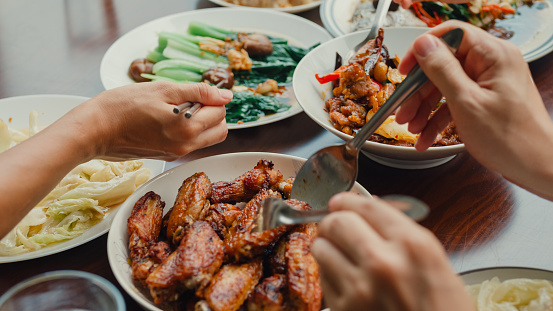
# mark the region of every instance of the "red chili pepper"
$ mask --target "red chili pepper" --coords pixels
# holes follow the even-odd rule
[[[319,74],[314,75],[320,84],[324,84],[335,80],[339,78],[339,73],[334,72],[323,76],[319,76]]]
[[[376,85],[378,87],[378,91],[380,91],[382,89],[383,85],[380,83],[376,81],[371,78],[371,83]]]
[[[482,7],[482,11],[490,11],[493,9],[499,10],[500,11],[504,13],[511,14],[515,14],[515,10],[511,8],[505,7],[500,6],[496,4],[493,4],[485,6]]]

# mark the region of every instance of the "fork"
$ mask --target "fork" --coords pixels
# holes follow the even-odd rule
[[[318,222],[331,212],[329,209],[315,209],[302,211],[293,208],[282,199],[271,197],[263,200],[262,205],[255,220],[255,226],[252,232],[261,232],[275,228],[282,225],[288,225],[308,223]],[[395,203],[404,213],[415,221],[419,221],[425,218],[428,214],[430,210],[427,204],[411,196],[401,195],[392,195],[382,196],[381,199]]]

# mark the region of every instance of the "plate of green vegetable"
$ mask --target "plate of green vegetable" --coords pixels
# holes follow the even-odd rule
[[[232,88],[235,97],[227,106],[227,123],[230,130],[263,125],[284,119],[302,112],[302,108],[296,101],[292,85],[292,77],[297,64],[311,49],[332,38],[324,28],[302,17],[272,10],[260,10],[252,8],[211,8],[180,13],[160,18],[139,26],[119,38],[107,51],[102,60],[100,69],[101,79],[105,88],[109,89],[138,82],[143,77],[145,82],[163,80],[182,83],[193,83],[206,82],[220,85],[221,73],[226,70],[232,72],[233,85],[222,87]],[[244,37],[253,34],[265,35],[273,47],[270,53],[258,55],[250,51],[250,67],[241,67],[242,61],[227,53],[235,40],[243,46]],[[139,71],[138,77],[131,65],[138,60],[138,68],[150,67],[148,72]],[[262,88],[269,88],[265,93]]]

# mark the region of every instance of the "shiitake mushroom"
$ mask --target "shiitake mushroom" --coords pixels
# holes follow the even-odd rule
[[[234,84],[234,75],[232,71],[226,68],[220,67],[213,67],[205,71],[202,76],[203,80],[227,89],[231,89]]]
[[[129,67],[128,74],[134,81],[139,82],[146,82],[151,81],[150,79],[142,77],[141,74],[143,73],[152,74],[153,66],[155,64],[147,59],[143,58],[141,59],[137,59],[133,61]]]
[[[273,46],[269,38],[262,34],[250,34],[242,38],[243,47],[248,53],[249,57],[260,57],[267,56],[271,55],[273,50]]]

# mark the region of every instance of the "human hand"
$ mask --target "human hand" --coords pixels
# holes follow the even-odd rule
[[[334,212],[323,219],[319,226],[319,236],[312,245],[311,252],[319,264],[321,272],[321,279],[325,301],[332,311],[349,310],[383,310],[419,311],[446,310],[453,311],[474,309],[463,282],[452,270],[443,248],[433,234],[384,201],[376,198],[367,198],[351,193],[340,193],[329,200],[329,208]]]
[[[460,21],[449,21],[432,29],[426,34],[417,38],[401,62],[399,70],[406,74],[415,63],[419,64],[433,84],[426,86],[401,106],[396,116],[397,123],[409,123],[409,131],[421,134],[415,145],[416,150],[422,151],[429,147],[440,132],[453,120],[461,139],[472,156],[485,166],[504,175],[508,179],[546,198],[553,181],[549,160],[553,144],[550,138],[553,131],[553,125],[538,91],[533,82],[528,66],[517,47],[505,40],[499,39],[478,28]],[[464,29],[464,38],[455,57],[438,37],[450,30],[458,27]],[[432,118],[428,119],[430,112],[443,95],[447,100],[447,105],[442,106]]]
[[[171,161],[192,151],[218,143],[225,140],[228,130],[225,120],[226,111],[224,105],[232,99],[232,91],[217,88],[204,83],[190,84],[180,84],[164,82],[150,82],[131,85],[106,91],[79,106],[68,114],[68,118],[63,119],[83,123],[84,130],[93,132],[88,139],[95,148],[91,154],[110,160],[136,158],[155,158]],[[193,118],[187,119],[182,115],[175,115],[172,111],[174,107],[186,101],[202,103],[204,106],[194,114]]]

